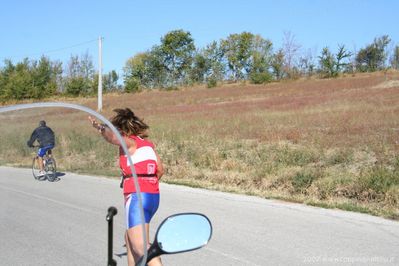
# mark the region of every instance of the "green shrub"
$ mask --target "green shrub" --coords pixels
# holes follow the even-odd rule
[[[312,185],[314,193],[312,194],[321,200],[330,199],[336,197],[342,196],[343,193],[346,193],[345,188],[352,185],[353,181],[352,179],[343,173],[341,175],[337,174],[329,175],[323,172],[323,177],[315,181]]]
[[[394,185],[389,188],[385,195],[385,201],[388,205],[393,206],[397,208],[399,208],[399,185]]]
[[[282,148],[278,147],[275,156],[276,156],[275,161],[281,164],[292,166],[304,166],[310,163],[316,162],[318,160],[318,156],[312,151],[304,148],[292,146],[292,147],[288,145],[284,145]]]
[[[71,78],[67,80],[66,85],[66,90],[67,94],[71,96],[88,95],[90,92],[90,86],[91,88],[90,82],[92,82],[88,79],[83,78],[85,77],[74,77],[76,78]]]
[[[214,78],[209,78],[207,81],[207,87],[209,88],[213,88],[217,86],[217,80]]]
[[[377,166],[373,168],[372,167],[371,171],[365,173],[361,175],[360,180],[361,188],[364,190],[368,190],[370,189],[375,192],[383,194],[387,192],[391,187],[395,185],[399,185],[399,176],[396,172],[389,169],[381,166]]]
[[[325,159],[328,165],[333,165],[349,163],[353,160],[353,152],[348,150],[337,150],[332,153],[327,155]]]
[[[179,88],[175,85],[172,85],[165,87],[164,90],[169,91],[177,91],[178,89]]]
[[[136,92],[140,90],[140,81],[138,79],[134,78],[130,78],[125,80],[125,92],[131,93],[132,92]]]
[[[393,163],[394,171],[398,173],[399,175],[399,155],[396,155],[393,161]]]
[[[250,78],[251,83],[256,84],[263,84],[268,83],[272,81],[272,77],[270,73],[264,72],[260,73],[251,73],[249,78]]]
[[[292,178],[291,182],[293,187],[295,191],[304,194],[306,194],[306,190],[311,186],[314,181],[320,177],[320,174],[316,171],[305,170],[303,171],[297,172]]]

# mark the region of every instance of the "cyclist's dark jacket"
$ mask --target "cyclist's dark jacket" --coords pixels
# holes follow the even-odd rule
[[[28,140],[27,144],[30,148],[36,140],[39,142],[39,147],[42,148],[51,145],[55,146],[55,138],[54,133],[51,128],[50,128],[46,126],[40,126],[33,131],[29,141]]]

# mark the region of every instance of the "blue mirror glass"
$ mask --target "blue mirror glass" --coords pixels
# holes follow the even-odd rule
[[[211,237],[212,231],[212,227],[208,218],[201,214],[191,214],[179,214],[167,218],[158,230],[156,239],[161,250],[167,253],[178,253],[197,249],[207,244]]]

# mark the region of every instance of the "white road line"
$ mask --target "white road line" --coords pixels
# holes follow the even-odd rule
[[[11,191],[17,193],[22,194],[35,198],[51,202],[68,207],[74,209],[85,212],[93,214],[98,214],[98,212],[85,208],[80,207],[76,205],[70,204],[60,201],[43,196],[38,195],[24,191],[20,190],[14,189],[0,185],[0,187],[1,189]]]
[[[242,259],[231,255],[231,254],[224,253],[218,250],[207,247],[204,247],[205,250],[208,250],[217,254],[228,258],[231,259],[238,261],[241,263],[245,264],[247,265],[262,266],[257,264],[256,264],[247,260]],[[239,264],[241,265],[243,264]]]

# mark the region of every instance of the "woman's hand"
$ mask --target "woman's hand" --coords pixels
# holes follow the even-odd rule
[[[95,119],[90,116],[88,118],[90,121],[93,127],[95,128],[101,133],[105,130],[105,126],[98,124],[98,123]]]

